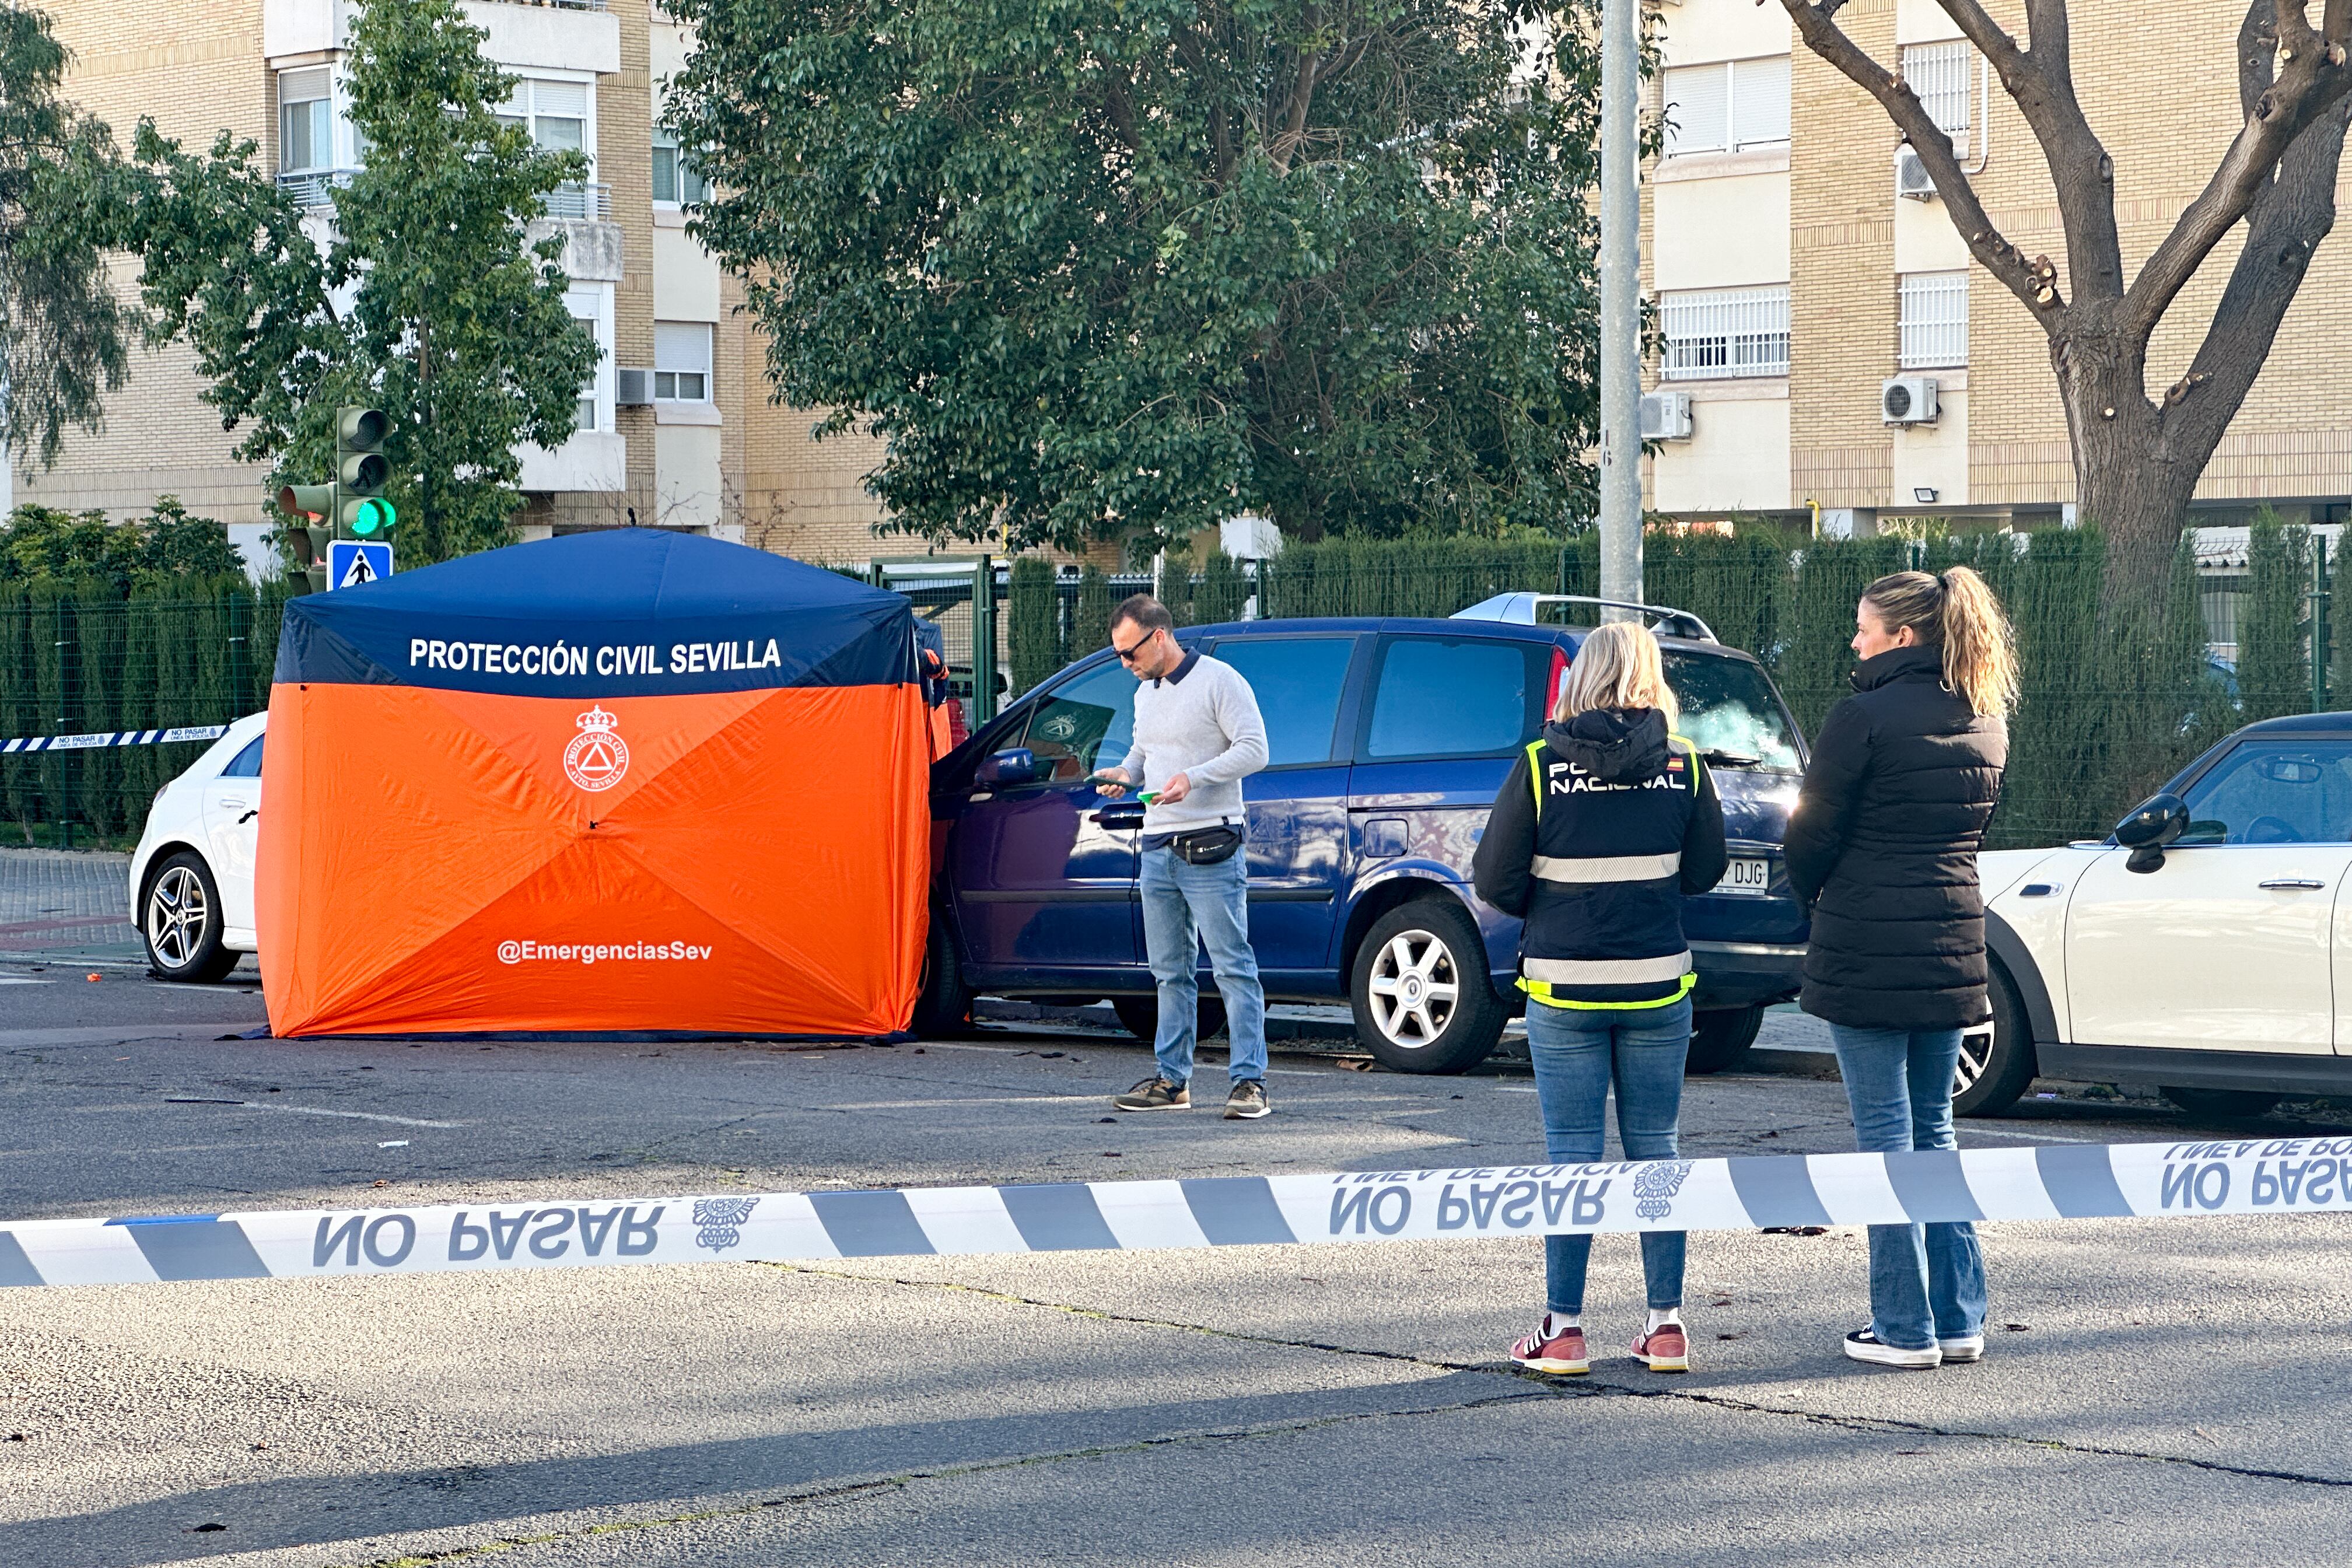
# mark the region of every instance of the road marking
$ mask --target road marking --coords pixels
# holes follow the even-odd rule
[[[1517,1086],[1497,1085],[1496,1092],[1528,1094],[1535,1094],[1539,1092],[1537,1088],[1530,1086]]]
[[[33,985],[55,984],[50,980],[27,977],[0,975],[0,985]]]
[[[2094,1144],[2105,1142],[2100,1140],[2036,1132],[2012,1132],[1986,1127],[1970,1127],[1967,1131],[1978,1135],[2016,1139],[2026,1141],[2084,1144]]]
[[[418,1119],[390,1114],[221,1099],[183,1098],[167,1099],[166,1103],[229,1105],[233,1107],[330,1118],[362,1120],[404,1126],[442,1130],[458,1129],[472,1125],[467,1122]]]

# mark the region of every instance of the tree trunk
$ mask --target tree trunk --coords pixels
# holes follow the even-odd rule
[[[2067,412],[2076,479],[2078,519],[2102,528],[2106,542],[2104,604],[2109,610],[2122,605],[2152,605],[2161,600],[2170,578],[2178,542],[2204,461],[2186,461],[2168,449],[2163,412],[2147,396],[2145,349],[2129,331],[2105,321],[2071,323],[2050,345]]]

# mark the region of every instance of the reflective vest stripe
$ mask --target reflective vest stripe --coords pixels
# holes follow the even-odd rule
[[[1531,869],[1534,878],[1549,882],[1576,885],[1610,882],[1642,882],[1671,877],[1678,874],[1681,857],[1678,851],[1658,855],[1608,857],[1556,857],[1538,855],[1532,858]]]
[[[1522,977],[1517,984],[1536,1003],[1564,1009],[1596,1011],[1625,1011],[1654,1009],[1671,1005],[1685,999],[1696,986],[1696,975],[1685,974],[1678,983],[1664,994],[1642,1000],[1601,1002],[1554,995],[1549,984]]]
[[[1528,979],[1548,984],[1584,986],[1625,985],[1672,983],[1692,971],[1692,955],[1686,951],[1654,958],[1577,960],[1524,957],[1521,972]]]

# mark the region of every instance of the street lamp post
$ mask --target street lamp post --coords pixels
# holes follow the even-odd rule
[[[1643,594],[1638,415],[1639,385],[1639,258],[1637,176],[1638,136],[1637,114],[1639,0],[1604,0],[1602,17],[1601,312],[1601,468],[1600,472],[1601,596],[1637,602]]]

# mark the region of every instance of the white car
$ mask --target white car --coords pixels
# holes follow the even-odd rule
[[[257,951],[254,877],[266,712],[240,718],[188,768],[156,794],[131,865],[128,886],[133,921],[142,933],[150,964],[158,975],[168,980],[209,983],[225,977],[244,953]]]
[[[2352,712],[2272,719],[2242,729],[2204,753],[2123,822],[2107,840],[2052,849],[1987,852],[1979,859],[1993,968],[1993,1027],[1965,1041],[1955,1106],[1963,1114],[1995,1114],[2014,1101],[2036,1076],[2155,1083],[2178,1105],[2208,1115],[2259,1115],[2285,1095],[2352,1095]]]

